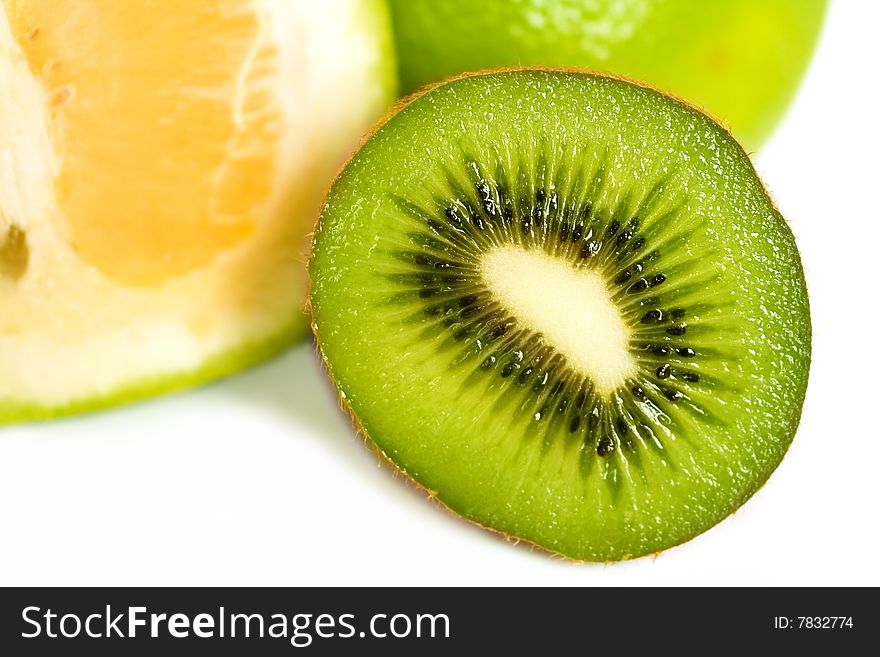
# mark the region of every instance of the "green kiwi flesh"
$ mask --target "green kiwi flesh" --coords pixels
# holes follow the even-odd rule
[[[681,543],[715,525],[743,504],[778,466],[795,433],[805,393],[810,359],[809,307],[802,269],[792,234],[765,191],[745,153],[724,129],[694,108],[649,88],[592,73],[545,70],[516,70],[457,78],[411,100],[386,121],[354,156],[332,185],[318,224],[309,265],[313,330],[340,397],[364,432],[392,462],[453,511],[484,526],[577,560],[606,561],[642,556]]]

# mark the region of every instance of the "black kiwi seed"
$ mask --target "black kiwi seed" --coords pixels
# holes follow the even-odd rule
[[[616,276],[614,280],[615,284],[622,284],[628,282],[633,276],[642,272],[643,268],[643,263],[637,262]]]
[[[656,369],[656,374],[657,378],[661,379],[665,379],[669,377],[671,373],[671,368],[669,364],[664,364]]]
[[[534,227],[540,229],[543,225],[544,213],[545,211],[543,207],[534,207],[532,214],[532,220]]]
[[[532,214],[532,222],[535,228],[540,229],[543,225],[543,208],[535,208]]]
[[[455,227],[459,229],[463,229],[464,225],[464,220],[459,214],[457,208],[453,206],[450,206],[445,209],[444,213],[446,217]]]
[[[598,254],[601,248],[601,242],[589,241],[582,248],[579,253],[580,259],[586,259],[594,256]]]
[[[648,288],[649,284],[648,280],[644,278],[640,278],[632,284],[630,286],[626,291],[630,294],[634,294],[642,291]]]
[[[631,388],[632,395],[639,401],[645,401],[646,397],[644,390],[639,386],[635,386]]]
[[[596,450],[597,455],[604,458],[610,455],[614,450],[614,443],[612,439],[608,436],[603,436],[599,441],[597,445]]]
[[[505,335],[513,325],[513,321],[506,321],[493,328],[490,333],[491,337],[495,338],[499,338]]]
[[[538,393],[542,390],[547,383],[549,379],[549,372],[544,371],[538,379],[534,383],[531,388],[533,392]]]
[[[692,358],[696,355],[695,350],[689,347],[684,347],[682,348],[676,348],[676,352],[679,356],[687,358]]]
[[[672,326],[668,328],[666,332],[670,335],[675,336],[680,336],[685,334],[687,330],[687,324],[683,322]]]
[[[496,321],[496,320],[503,315],[499,309],[494,309],[485,312],[482,316],[481,321],[482,325],[486,326]]]
[[[502,368],[500,374],[502,378],[507,378],[515,371],[521,367],[517,361],[508,361]]]
[[[652,353],[659,356],[668,356],[672,354],[672,348],[664,345],[654,346],[651,349]]]
[[[594,406],[591,411],[589,415],[588,425],[591,430],[596,428],[598,424],[599,420],[599,408],[596,406]]]
[[[459,313],[459,317],[463,319],[467,319],[472,317],[478,314],[483,310],[483,306],[474,305],[463,309]]]
[[[494,198],[492,196],[492,192],[490,187],[486,182],[481,182],[476,187],[477,192],[482,204],[482,206],[487,215],[494,217],[498,213]]]
[[[670,401],[675,402],[681,399],[682,394],[675,390],[671,389],[663,389],[663,395]]]
[[[641,319],[641,323],[646,324],[657,323],[663,321],[665,317],[665,315],[662,310],[658,309],[653,309],[644,314]]]
[[[666,276],[661,273],[654,276],[651,281],[651,288],[661,284],[666,281]]]

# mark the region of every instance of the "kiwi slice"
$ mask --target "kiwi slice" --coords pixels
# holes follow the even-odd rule
[[[310,262],[313,328],[330,373],[359,426],[392,462],[455,512],[484,526],[578,560],[616,560],[648,554],[688,540],[731,514],[762,485],[781,460],[795,433],[804,397],[810,358],[810,325],[807,295],[799,257],[791,232],[766,193],[745,153],[723,128],[692,107],[648,88],[600,75],[569,71],[517,70],[457,78],[411,100],[380,126],[334,181],[319,221]]]

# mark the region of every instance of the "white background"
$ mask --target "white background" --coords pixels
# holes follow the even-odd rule
[[[0,430],[0,585],[358,585],[879,585],[877,546],[880,541],[880,417],[880,325],[878,283],[880,240],[880,149],[876,76],[880,2],[839,0],[832,5],[812,68],[785,121],[757,157],[757,167],[798,239],[806,269],[814,323],[814,351],[810,385],[800,430],[786,459],[762,490],[730,519],[688,543],[652,558],[612,565],[575,565],[503,540],[442,511],[373,456],[340,413],[310,345],[301,345],[272,363],[206,388],[90,417]]]

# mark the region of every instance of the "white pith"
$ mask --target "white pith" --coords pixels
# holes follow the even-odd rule
[[[65,236],[65,224],[54,197],[53,182],[58,170],[48,116],[49,91],[32,75],[0,5],[0,245],[12,223],[24,229],[30,258],[26,273],[16,281],[0,274],[0,410],[5,402],[54,406],[109,394],[128,385],[198,368],[202,363],[233,348],[264,340],[295,321],[301,309],[305,286],[304,255],[308,235],[326,185],[359,136],[385,108],[385,86],[376,76],[382,69],[376,31],[359,0],[328,2],[321,0],[255,0],[262,27],[258,39],[275,45],[283,124],[279,142],[276,192],[261,210],[256,234],[242,245],[218,255],[211,266],[164,282],[159,288],[121,287],[77,256]],[[256,281],[252,273],[258,268],[266,274]],[[243,61],[242,76],[247,74],[248,61]]]
[[[572,263],[536,249],[529,249],[514,245],[505,245],[488,250],[482,257],[481,270],[484,280],[501,305],[517,319],[518,323],[542,334],[547,341],[566,358],[569,364],[592,382],[599,393],[607,395],[636,373],[637,365],[629,349],[630,332],[610,294],[601,272],[585,267],[576,268]]]

